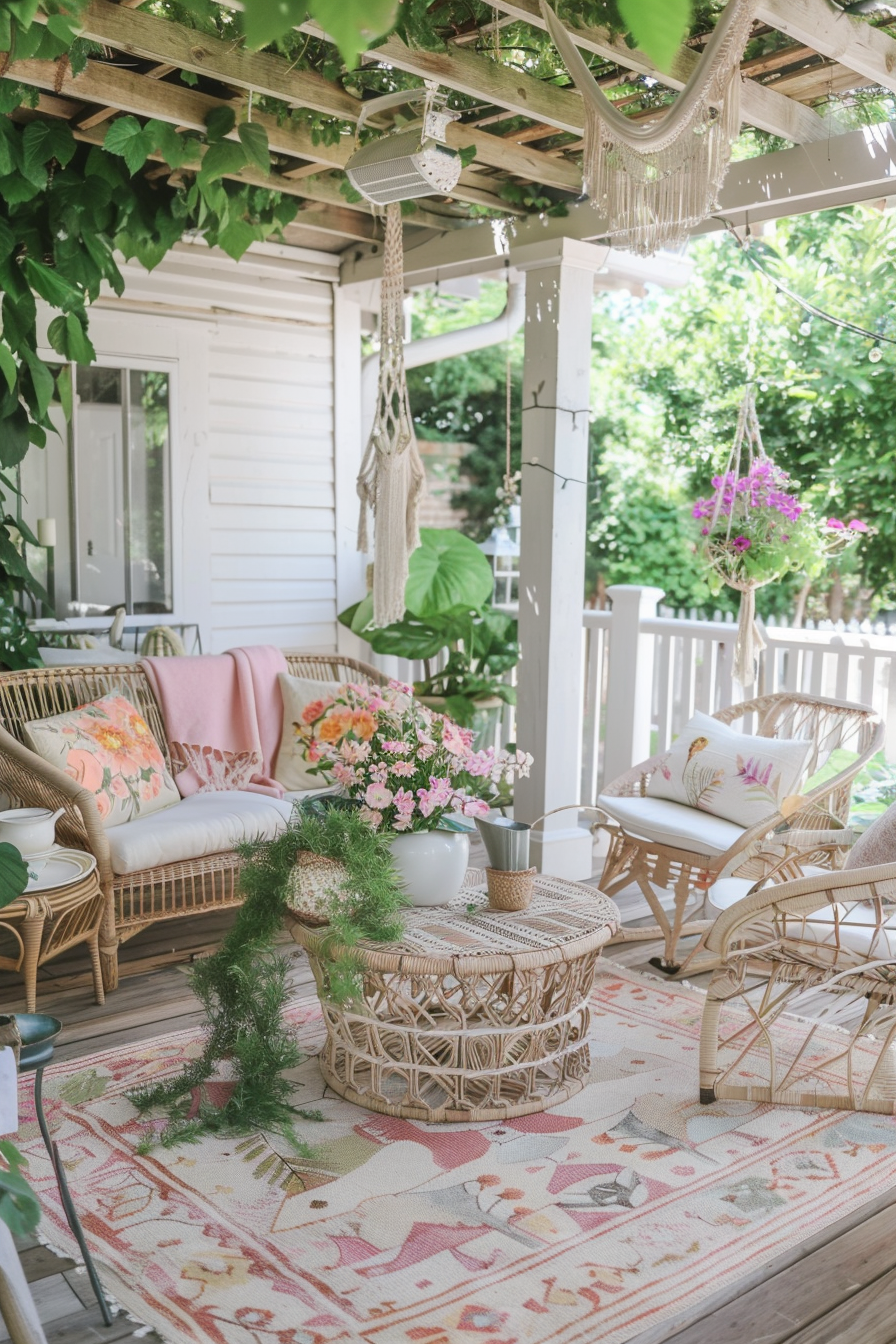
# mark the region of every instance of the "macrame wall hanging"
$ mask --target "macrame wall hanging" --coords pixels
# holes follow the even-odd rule
[[[387,205],[380,321],[380,365],[376,412],[357,483],[361,504],[358,541],[358,551],[369,551],[368,513],[373,514],[375,547],[373,573],[373,626],[378,628],[402,619],[405,611],[404,599],[410,553],[419,546],[418,511],[425,480],[409,403],[403,352],[403,254],[401,206],[397,201]]]
[[[713,213],[729,163],[731,144],[740,132],[740,61],[752,27],[755,0],[729,0],[687,85],[671,107],[647,126],[632,121],[616,108],[598,86],[576,44],[544,0],[540,6],[550,34],[585,102],[583,173],[585,190],[593,205],[607,216],[609,236],[616,245],[647,255],[684,241],[692,228]]]

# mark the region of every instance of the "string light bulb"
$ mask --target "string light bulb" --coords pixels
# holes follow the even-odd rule
[[[882,360],[883,356],[883,352],[879,345],[876,341],[868,353],[869,361],[876,364]]]
[[[799,331],[802,336],[807,337],[811,334],[812,327],[810,319],[806,319],[799,325]]]

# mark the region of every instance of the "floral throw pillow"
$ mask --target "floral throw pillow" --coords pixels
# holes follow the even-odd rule
[[[650,779],[647,789],[648,796],[667,799],[699,809],[747,828],[776,813],[785,798],[798,792],[803,770],[812,744],[804,740],[770,738],[743,734],[698,711],[686,725]]]
[[[73,711],[27,724],[24,730],[28,745],[41,757],[64,771],[95,796],[100,817],[107,828],[144,816],[180,801],[180,795],[167,769],[163,755],[146,722],[125,695],[118,690]]]
[[[283,730],[274,773],[276,779],[288,792],[326,788],[331,780],[321,773],[309,774],[309,768],[320,761],[318,746],[319,741],[335,741],[348,730],[339,721],[334,700],[341,683],[334,681],[322,681],[280,672],[278,680],[283,700]]]

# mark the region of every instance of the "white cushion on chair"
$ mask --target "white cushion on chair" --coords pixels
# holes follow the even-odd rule
[[[792,917],[787,920],[787,927],[794,939],[811,940],[820,944],[849,949],[872,960],[896,959],[896,915],[891,915],[877,930],[875,907],[867,902],[837,906],[839,925],[834,924],[834,906],[821,910],[805,921]]]
[[[679,803],[652,797],[612,797],[603,795],[598,798],[598,806],[616,820],[632,836],[709,857],[715,857],[725,853],[744,834],[744,828],[730,821]]]
[[[718,880],[708,889],[708,901],[711,906],[719,911],[728,909],[748,894],[759,879],[735,877],[726,877]],[[808,865],[801,867],[801,875],[806,877],[825,873],[829,871],[817,866]]]
[[[113,871],[121,875],[232,850],[237,843],[257,839],[272,839],[284,829],[296,800],[320,791],[314,790],[287,795],[283,800],[248,791],[231,790],[194,794],[163,810],[113,828],[107,832]]]

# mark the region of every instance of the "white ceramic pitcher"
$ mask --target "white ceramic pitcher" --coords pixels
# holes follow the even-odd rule
[[[48,808],[23,808],[0,811],[0,842],[6,842],[15,846],[24,857],[35,855],[50,849],[55,842],[55,824],[64,811],[63,807],[52,813]]]

